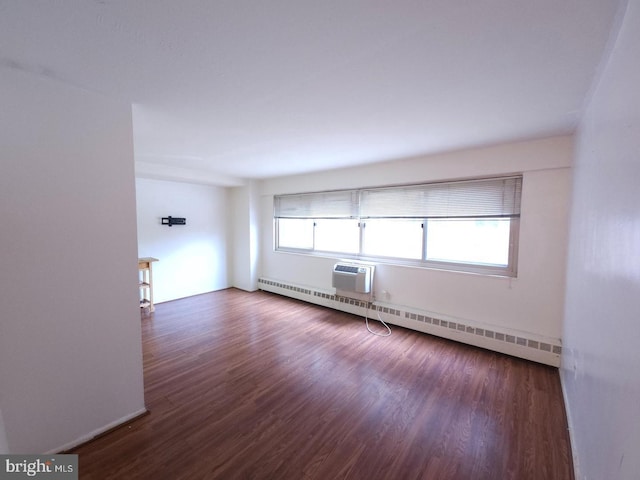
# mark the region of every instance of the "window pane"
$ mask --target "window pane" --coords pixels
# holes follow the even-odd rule
[[[422,259],[422,221],[411,219],[369,219],[365,221],[363,254],[369,256],[380,256],[413,259]]]
[[[350,219],[316,219],[315,236],[315,250],[320,251],[358,254],[359,249],[359,233],[358,220]]]
[[[510,219],[428,219],[427,224],[427,260],[486,264],[504,266],[508,266],[509,252]]]
[[[282,248],[313,249],[313,219],[290,219],[282,218],[277,220],[278,236],[278,248]]]

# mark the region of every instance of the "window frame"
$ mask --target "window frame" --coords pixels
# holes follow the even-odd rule
[[[274,252],[360,260],[387,264],[470,273],[493,276],[517,277],[520,222],[520,206],[523,176],[518,174],[506,176],[470,179],[409,185],[377,187],[334,191],[314,192],[299,194],[274,196],[273,246]],[[444,216],[436,217],[429,216],[419,217],[412,216],[403,218],[423,221],[421,259],[368,255],[363,253],[366,224],[369,219],[383,220],[387,219],[391,220],[400,217],[370,216],[362,215],[361,208],[362,192],[369,192],[377,190],[410,189],[423,187],[428,188],[433,185],[461,184],[465,182],[499,181],[515,179],[514,202],[517,203],[511,212],[508,207],[507,214],[499,215],[476,215],[448,217]],[[427,260],[427,221],[432,218],[451,219],[457,218],[484,219],[490,220],[500,218],[509,220],[509,231],[508,262],[506,266],[480,263],[431,260]],[[348,194],[357,201],[357,205],[350,206],[343,216],[330,215],[326,217],[319,215],[312,217],[278,217],[278,199],[295,195],[302,196],[322,195],[330,197],[335,194],[339,196],[343,194]],[[317,221],[325,218],[350,218],[358,221],[359,237],[359,252],[355,254],[345,252],[316,250],[315,245],[315,230]],[[280,231],[279,226],[279,218],[313,218],[313,249],[298,248],[280,247],[279,242]]]

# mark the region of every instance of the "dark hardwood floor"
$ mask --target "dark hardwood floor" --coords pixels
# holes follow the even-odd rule
[[[392,336],[384,338],[368,334],[362,318],[263,292],[249,293],[231,289],[157,305],[154,314],[142,317],[146,404],[151,413],[74,450],[80,457],[80,479],[394,479],[492,479],[573,479],[572,463],[558,370],[393,326]]]

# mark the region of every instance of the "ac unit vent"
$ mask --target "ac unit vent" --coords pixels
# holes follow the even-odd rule
[[[338,264],[336,264],[334,268],[335,271],[339,272],[354,273],[358,273],[360,267],[352,265]]]

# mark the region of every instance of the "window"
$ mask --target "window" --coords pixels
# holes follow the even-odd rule
[[[426,242],[428,246],[426,253],[426,260],[467,263],[490,265],[507,266],[509,257],[510,219],[497,219],[433,219],[427,220],[426,233]]]
[[[481,273],[516,276],[516,267],[522,176],[505,177],[402,186],[276,196],[274,200],[274,214],[276,234],[275,249],[281,251],[292,251],[313,254],[331,253],[346,257]]]
[[[390,257],[420,260],[422,258],[423,240],[422,221],[414,219],[397,219],[371,218],[366,220],[363,236],[363,254],[367,256],[378,257]]]
[[[313,250],[314,246],[314,233],[313,229],[314,219],[297,219],[281,218],[278,223],[278,247],[285,249],[296,249]]]
[[[329,218],[327,219],[317,219],[314,226],[315,244],[314,248],[319,251],[353,254],[359,254],[359,227],[357,219],[335,219]]]

